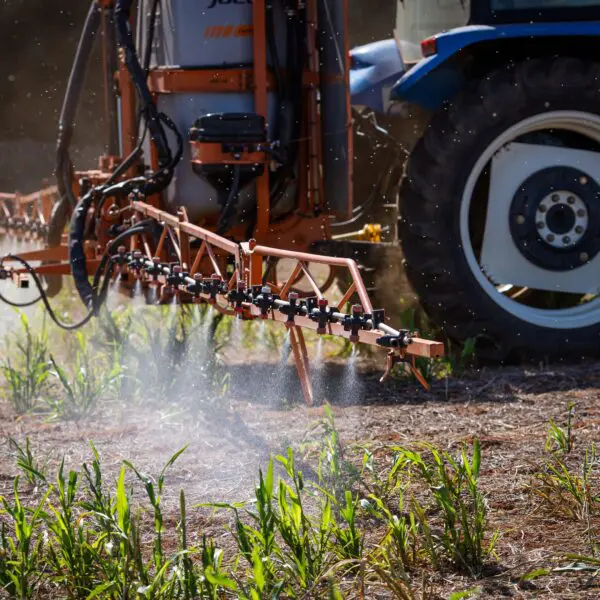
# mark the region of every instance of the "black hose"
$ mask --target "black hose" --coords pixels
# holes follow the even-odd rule
[[[183,151],[183,139],[175,124],[168,116],[158,112],[147,84],[146,74],[138,59],[129,21],[133,0],[117,0],[115,7],[115,18],[119,44],[124,54],[124,61],[136,89],[145,123],[157,150],[159,169],[147,178],[139,177],[117,183],[114,183],[136,158],[141,150],[143,138],[137,147],[115,171],[104,186],[92,190],[81,198],[73,212],[69,234],[69,257],[72,273],[78,293],[85,305],[89,307],[93,299],[93,291],[88,279],[87,263],[84,248],[87,214],[95,201],[97,214],[107,198],[117,196],[125,197],[132,192],[137,192],[143,196],[159,193],[170,184],[175,166],[181,158]],[[177,139],[177,151],[173,157],[167,140],[163,124],[173,131]],[[155,16],[157,4],[152,10]],[[149,32],[154,35],[153,29]]]
[[[153,0],[149,15],[150,17],[146,39],[146,43],[144,51],[143,68],[147,76],[149,72],[152,51],[152,47],[154,39],[159,0]]]
[[[155,222],[151,219],[139,223],[118,235],[107,247],[94,276],[93,282],[90,286],[91,294],[87,313],[80,321],[73,323],[64,323],[56,314],[50,304],[42,283],[34,268],[24,259],[16,255],[9,254],[0,260],[0,265],[6,261],[15,261],[20,263],[31,277],[39,292],[39,297],[32,301],[25,303],[18,303],[11,301],[0,295],[1,300],[12,306],[19,307],[29,306],[42,301],[51,319],[56,325],[65,330],[75,330],[84,326],[96,315],[106,299],[114,265],[112,255],[122,243],[132,236],[146,232]]]
[[[120,154],[119,143],[119,127],[117,101],[116,94],[114,88],[114,76],[118,69],[116,35],[114,18],[112,8],[105,8],[103,12],[103,17],[106,54],[105,67],[105,91],[107,111],[107,121],[106,125],[107,131],[107,153],[111,156],[116,156]]]
[[[71,177],[72,167],[69,155],[69,149],[74,130],[76,114],[84,83],[87,68],[101,20],[101,10],[99,4],[93,0],[87,15],[77,48],[73,65],[70,75],[59,119],[56,159],[56,166],[57,186],[61,197],[67,198],[71,206],[75,206],[76,202],[71,185]]]
[[[160,121],[158,113],[148,86],[145,72],[138,59],[129,21],[133,0],[117,0],[115,7],[115,16],[119,45],[123,51],[125,63],[137,92],[142,110],[148,126],[152,140],[156,147],[159,167],[164,168],[172,162],[172,157],[166,137]]]

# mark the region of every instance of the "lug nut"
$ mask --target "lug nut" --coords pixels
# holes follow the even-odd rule
[[[572,239],[568,236],[564,236],[562,239],[563,243],[566,244],[570,244],[571,240]]]
[[[553,242],[555,240],[555,236],[552,234],[550,234],[546,236],[546,240],[549,242]]]
[[[576,226],[575,228],[575,232],[578,234],[582,234],[584,230],[585,229],[581,226]]]
[[[585,217],[586,215],[586,210],[582,208],[582,209],[577,210],[577,213],[576,213],[578,217]]]
[[[560,196],[557,194],[553,194],[551,197],[551,201],[554,203],[556,203],[560,200]]]
[[[575,198],[573,196],[569,196],[567,199],[568,204],[572,205],[573,204],[575,203]]]
[[[542,221],[538,221],[536,224],[537,228],[539,229],[543,229],[545,227],[545,223]]]
[[[538,208],[538,210],[540,213],[544,213],[548,210],[547,209],[546,205],[542,204],[540,204]]]

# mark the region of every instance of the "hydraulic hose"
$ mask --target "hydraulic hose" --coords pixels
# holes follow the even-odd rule
[[[151,137],[156,147],[159,167],[166,168],[172,161],[172,157],[164,130],[161,125],[158,112],[147,84],[146,74],[139,62],[129,21],[133,0],[117,0],[115,7],[115,18],[119,43],[124,55],[124,61],[137,92],[144,116],[148,125]]]
[[[29,306],[37,302],[42,301],[51,319],[56,325],[65,330],[75,330],[84,326],[96,315],[106,299],[114,265],[112,256],[120,245],[132,236],[148,231],[154,222],[150,219],[137,224],[123,232],[110,242],[105,251],[94,276],[93,283],[89,285],[91,290],[87,313],[81,320],[74,323],[64,323],[56,314],[50,304],[42,283],[34,268],[24,259],[16,255],[8,255],[2,258],[0,265],[6,260],[19,262],[31,277],[39,293],[39,297],[32,301],[25,303],[17,303],[0,296],[1,300],[12,306],[19,307]]]
[[[93,0],[87,15],[77,48],[73,65],[70,75],[59,119],[56,158],[56,167],[57,185],[61,200],[66,199],[73,208],[76,202],[71,185],[71,175],[72,167],[69,155],[69,149],[73,135],[76,115],[85,79],[86,72],[100,24],[102,12],[98,3]],[[61,240],[49,240],[50,244],[54,245]]]
[[[146,73],[138,58],[129,21],[133,0],[117,0],[114,15],[119,45],[123,51],[124,61],[136,90],[146,125],[157,151],[159,169],[148,177],[138,177],[118,183],[114,183],[136,157],[141,148],[141,142],[136,148],[115,171],[105,185],[91,190],[81,198],[74,209],[69,232],[69,259],[76,288],[84,304],[89,308],[94,298],[94,292],[90,285],[84,248],[87,218],[92,205],[96,202],[96,214],[100,214],[100,209],[107,198],[116,196],[125,197],[133,191],[143,196],[159,193],[169,185],[172,179],[174,168],[181,158],[183,151],[183,139],[174,123],[167,115],[158,112],[148,87]],[[174,132],[178,146],[174,157],[169,146],[163,124]],[[156,13],[156,3],[153,7],[153,17]]]

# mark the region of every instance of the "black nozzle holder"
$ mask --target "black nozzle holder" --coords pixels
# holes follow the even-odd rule
[[[140,271],[144,265],[143,255],[141,251],[134,251],[130,258],[128,262],[128,267],[136,271]]]
[[[229,292],[228,299],[231,305],[234,306],[234,310],[238,313],[241,313],[243,310],[242,304],[249,301],[249,297],[246,290],[247,290],[246,283],[243,281],[238,281],[235,289]]]
[[[153,257],[151,263],[145,262],[144,265],[144,269],[148,275],[152,277],[154,281],[157,281],[159,275],[162,274],[162,268],[160,262],[160,257]]]
[[[191,294],[196,297],[203,293],[203,279],[201,273],[196,273],[193,277],[195,283],[189,283],[186,288],[187,292]]]
[[[404,348],[408,347],[412,340],[409,330],[402,330],[398,332],[398,335],[387,335],[377,339],[376,342],[380,347],[393,349],[396,348]]]
[[[177,287],[184,282],[183,271],[181,265],[173,265],[166,279],[167,285],[173,287]]]
[[[210,280],[210,287],[209,291],[210,297],[209,302],[212,304],[216,303],[216,296],[221,292],[222,288],[222,280],[221,276],[215,273],[211,276]]]
[[[125,246],[122,245],[117,248],[117,254],[112,257],[111,260],[116,263],[120,265],[124,265],[128,263],[129,259],[126,250]]]
[[[269,313],[272,309],[274,305],[276,298],[272,293],[270,287],[266,286],[261,288],[261,293],[252,301],[256,306],[260,308],[261,314],[261,318],[266,319]]]
[[[317,299],[309,299],[309,301],[313,300],[309,305],[309,312],[311,320],[312,320],[318,324],[316,332],[321,335],[327,334],[327,325],[331,320],[331,312],[328,308],[328,301],[323,298]],[[310,304],[315,305],[310,310]]]
[[[287,315],[286,325],[290,327],[294,325],[296,316],[303,313],[303,309],[302,305],[298,303],[299,297],[298,293],[294,292],[290,292],[287,299],[288,303],[282,306],[280,306],[279,310],[282,314]]]
[[[344,330],[350,332],[349,340],[353,343],[357,343],[359,340],[359,331],[365,328],[366,320],[363,313],[363,309],[361,305],[357,304],[352,306],[352,314],[345,316],[343,323]]]

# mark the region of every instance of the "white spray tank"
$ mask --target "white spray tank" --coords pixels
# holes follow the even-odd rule
[[[398,0],[397,7],[395,38],[398,42],[404,63],[413,64],[421,60],[422,56],[420,46],[422,40],[441,32],[465,25],[468,21],[470,0]]]
[[[230,69],[251,68],[253,63],[253,38],[252,34],[253,6],[249,0],[245,3],[223,2],[219,0],[159,0],[154,32],[152,58],[149,66],[154,69],[217,69],[224,71]],[[158,110],[168,115],[175,123],[184,140],[182,160],[177,167],[171,185],[164,193],[167,205],[174,209],[185,206],[191,219],[197,221],[205,216],[217,214],[221,209],[217,192],[210,183],[196,175],[192,168],[188,133],[198,118],[208,114],[223,113],[254,113],[254,93],[249,91],[241,93],[199,93],[189,92],[159,94],[157,102]],[[139,6],[137,27],[138,35],[137,50],[141,61],[145,51],[147,34],[151,17],[149,13],[151,3],[146,0]],[[280,3],[276,2],[274,7],[275,37],[280,61],[285,65],[286,35],[285,14]],[[255,186],[251,183],[240,195],[240,205],[254,202]],[[269,94],[269,113],[267,121],[267,133],[272,126],[276,112],[276,100],[273,94]],[[169,143],[173,149],[177,146],[174,136],[168,131]],[[151,153],[148,140],[144,149],[147,160]]]

